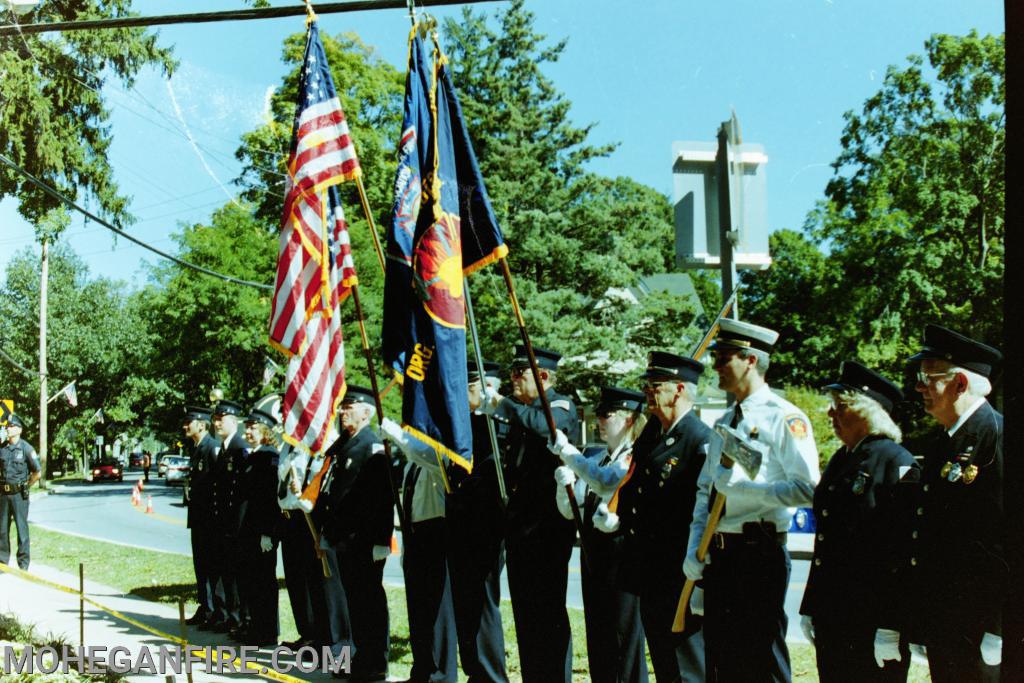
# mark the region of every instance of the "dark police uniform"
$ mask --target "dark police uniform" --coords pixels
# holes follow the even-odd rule
[[[470,418],[473,437],[473,472],[468,474],[460,467],[449,468],[449,481],[452,491],[446,497],[447,553],[461,666],[470,683],[504,683],[508,681],[505,659],[505,648],[500,609],[501,588],[500,577],[505,565],[504,536],[504,513],[497,478],[496,461],[493,454],[487,423],[494,418],[475,412]],[[500,450],[507,438],[508,423],[494,420]],[[499,365],[484,361],[485,376],[498,377]],[[469,361],[469,383],[479,380],[479,374],[475,362]]]
[[[643,625],[656,677],[660,681],[702,681],[704,677],[704,646],[700,619],[690,616],[685,634],[672,634],[676,606],[686,579],[682,571],[697,491],[697,481],[712,442],[719,438],[690,410],[665,432],[657,419],[650,419],[633,448],[634,463],[632,475],[619,492],[618,512],[626,543],[621,580],[623,587],[639,597]],[[704,367],[698,362],[675,354],[651,352],[644,378],[657,381],[697,382]]]
[[[381,439],[368,425],[352,436],[343,435],[326,452],[332,459],[329,471],[324,475],[314,512],[315,520],[321,527],[332,572],[340,576],[343,593],[326,596],[329,610],[348,613],[354,647],[351,671],[353,679],[370,679],[387,675],[389,643],[387,598],[382,584],[384,561],[373,561],[373,546],[389,546],[393,530],[393,505],[390,479],[391,474]],[[373,405],[370,390],[349,385],[345,402],[355,400]]]
[[[814,493],[814,512],[817,525],[813,558],[800,612],[812,618],[819,676],[822,681],[886,681],[896,683],[906,680],[910,659],[906,641],[901,644],[901,660],[886,660],[884,670],[878,667],[874,657],[874,637],[879,628],[894,629],[899,621],[900,586],[896,578],[904,544],[910,534],[912,505],[920,479],[920,469],[910,452],[886,436],[869,434],[851,450],[843,445],[831,458]],[[835,392],[859,392],[878,402],[889,413],[903,397],[898,387],[864,366],[850,361],[843,363],[840,381],[825,388]]]
[[[219,551],[219,539],[212,522],[212,469],[217,457],[217,452],[221,445],[219,440],[208,433],[193,448],[190,457],[189,496],[187,515],[187,526],[190,530],[193,565],[196,578],[198,610],[188,622],[193,625],[204,625],[208,622],[226,621],[227,615],[224,603],[223,587],[218,585],[216,578],[215,556]],[[190,405],[186,410],[185,423],[200,419],[210,425],[211,410]]]
[[[625,558],[626,532],[620,521],[610,525],[606,520],[598,529],[595,516],[603,503],[607,503],[608,519],[616,512],[619,499],[617,493],[632,474],[632,442],[627,437],[612,453],[604,446],[588,448],[581,454],[573,448],[561,456],[566,466],[578,476],[573,492],[581,506],[586,555],[580,562],[581,582],[586,631],[589,678],[595,683],[646,683],[648,676],[639,596],[622,588],[620,583],[621,565]],[[646,400],[642,393],[615,387],[603,387],[596,412],[599,417],[618,411],[630,411],[637,417]],[[563,515],[570,519],[571,511],[561,506]],[[555,494],[565,501],[561,490]]]
[[[1003,418],[985,399],[979,399],[969,417],[957,426],[953,434],[941,428],[930,440],[925,450],[920,497],[913,516],[914,524],[907,541],[909,550],[906,560],[907,590],[911,596],[904,612],[907,622],[902,633],[910,642],[925,644],[934,682],[999,680],[999,666],[987,666],[981,658],[979,647],[985,633],[1001,635],[1002,607],[1010,576],[1004,549],[1003,460]],[[910,359],[939,358],[987,377],[1002,358],[997,350],[946,329],[929,324],[924,333],[924,350]]]
[[[277,566],[277,539],[281,536],[283,519],[276,503],[278,450],[265,443],[252,452],[247,459],[240,482],[242,494],[240,505],[241,526],[239,536],[245,568],[240,577],[244,584],[243,592],[247,597],[250,619],[248,629],[243,638],[244,643],[255,645],[276,645],[279,632]],[[277,423],[277,418],[263,411],[254,409],[245,422],[258,422],[273,428]],[[271,551],[264,551],[261,546],[262,536],[270,537],[273,544]]]
[[[35,450],[23,439],[19,439],[15,444],[5,443],[0,449],[0,562],[6,565],[10,559],[10,525],[13,517],[18,537],[17,560],[19,568],[27,571],[30,561],[30,542],[28,521],[29,497],[27,484],[32,473],[40,473],[40,466]],[[8,423],[23,427],[20,417],[12,415]]]
[[[571,679],[572,641],[566,606],[568,566],[576,533],[573,523],[563,518],[556,506],[554,471],[560,461],[546,448],[550,437],[542,402],[539,397],[529,406],[509,398],[502,400],[495,415],[510,422],[505,459],[510,487],[506,527],[508,578],[519,648],[523,681],[549,683]],[[579,430],[576,407],[571,399],[549,388],[547,394],[557,429],[574,441]],[[561,356],[557,353],[535,348],[535,357],[542,368],[554,371]],[[521,365],[526,361],[523,347],[517,347],[515,364]]]
[[[216,576],[222,587],[225,598],[226,623],[217,623],[212,626],[219,631],[243,628],[247,619],[246,607],[239,582],[241,552],[238,541],[240,526],[239,505],[241,501],[240,479],[251,447],[242,435],[241,422],[237,431],[220,448],[211,473],[211,511],[219,548],[215,556]],[[243,417],[242,407],[233,402],[221,400],[212,414],[229,414]]]

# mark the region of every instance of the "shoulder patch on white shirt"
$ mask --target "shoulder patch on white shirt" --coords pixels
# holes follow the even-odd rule
[[[809,433],[808,426],[802,415],[797,414],[791,414],[786,416],[785,420],[787,427],[794,437],[800,439],[807,438]]]
[[[571,411],[571,405],[569,401],[564,399],[558,399],[550,403],[551,409],[558,408],[568,411]]]

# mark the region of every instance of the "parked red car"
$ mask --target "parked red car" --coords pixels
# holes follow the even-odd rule
[[[112,459],[104,459],[99,461],[94,461],[91,469],[92,481],[96,482],[105,480],[110,481],[123,481],[123,467],[119,461]]]

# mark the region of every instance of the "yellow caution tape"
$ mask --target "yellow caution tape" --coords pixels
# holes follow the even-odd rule
[[[28,581],[49,587],[81,598],[85,602],[96,608],[147,632],[174,643],[185,648],[186,652],[195,653],[203,653],[211,651],[204,647],[194,645],[181,638],[170,635],[103,605],[72,588],[47,580],[15,567],[0,563],[0,570]],[[246,660],[243,665],[246,672],[272,680],[288,683],[305,683],[302,679],[275,671],[265,666]],[[223,668],[228,660],[223,652],[215,649],[217,664]],[[241,670],[243,663],[240,658],[236,657],[229,662],[234,669]]]

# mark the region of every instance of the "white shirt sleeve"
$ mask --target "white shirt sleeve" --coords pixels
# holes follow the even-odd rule
[[[771,481],[755,481],[750,479],[741,467],[734,466],[731,471],[728,487],[728,497],[740,500],[755,501],[759,504],[788,508],[812,505],[814,489],[820,477],[817,450],[809,422],[804,415],[791,415],[777,420],[773,430],[772,448],[785,477]],[[793,427],[788,421],[795,419],[802,422],[802,433]]]

